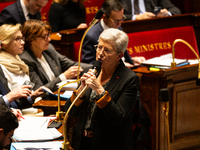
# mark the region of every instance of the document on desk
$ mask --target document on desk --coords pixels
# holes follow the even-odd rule
[[[171,65],[172,60],[173,62],[172,53],[168,53],[168,54],[163,55],[159,57],[155,57],[147,60],[143,62],[142,61],[142,65],[153,66],[161,66],[170,67]],[[187,62],[189,61],[186,59],[179,59],[175,58],[174,61],[178,64],[176,65]]]
[[[60,150],[61,147],[62,149],[62,145],[63,141],[52,141],[50,142],[15,142],[11,144],[11,149],[9,150],[48,150],[46,149],[51,150]]]
[[[74,91],[77,87],[78,86],[77,82],[74,82],[77,80],[73,79],[68,79],[65,81],[61,82],[57,84],[58,89],[59,88],[63,85],[67,83],[70,83],[66,85],[60,90],[62,91],[66,91],[66,90],[70,91]]]
[[[19,126],[15,131],[13,137],[14,140],[17,141],[46,141],[60,138],[62,135],[57,129],[53,128],[47,128],[48,123],[51,118],[52,120],[52,117],[24,117],[26,118],[20,121],[19,122]]]

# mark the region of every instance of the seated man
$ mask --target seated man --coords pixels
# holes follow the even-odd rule
[[[96,56],[96,51],[94,46],[98,44],[98,39],[100,34],[106,29],[111,28],[115,28],[121,30],[122,30],[121,25],[122,21],[124,21],[124,9],[121,3],[117,0],[105,0],[103,4],[101,9],[102,9],[104,13],[102,18],[100,22],[99,22],[90,29],[86,35],[83,43],[82,52],[82,62],[89,63],[93,64],[95,60]],[[128,68],[132,68],[134,62],[134,65],[139,64],[146,59],[143,57],[135,57],[131,58],[127,50],[126,50],[124,54],[125,64]]]
[[[161,17],[174,15],[181,14],[181,11],[175,6],[169,1],[171,0],[138,0],[119,0],[122,4],[124,7],[124,13],[126,17],[126,20],[136,20],[149,19],[155,17]]]
[[[5,106],[0,104],[0,150],[3,150],[6,146],[10,144],[11,138],[14,132],[14,131],[18,126],[18,121],[15,115]]]
[[[3,24],[16,24],[18,23],[23,24],[26,20],[31,19],[37,19],[41,20],[41,13],[40,13],[43,7],[47,4],[48,0],[17,0],[16,2],[8,6],[1,11],[0,16],[0,27]]]

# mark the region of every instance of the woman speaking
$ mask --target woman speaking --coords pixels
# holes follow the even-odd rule
[[[121,59],[122,58],[127,47],[128,42],[128,38],[127,34],[122,31],[115,29],[109,28],[111,29],[104,30],[100,36],[98,45],[95,45],[96,49],[96,60],[101,61],[101,70],[98,76],[94,75],[93,70],[84,70],[84,73],[81,78],[81,83],[78,89],[74,91],[70,99],[65,104],[66,111],[79,93],[81,93],[85,86],[90,87],[82,93],[79,98],[74,105],[69,113],[70,116],[78,116],[78,121],[74,130],[71,145],[74,150],[112,150],[133,150],[132,125],[132,112],[135,105],[139,83],[139,79],[137,75],[132,71],[126,67]]]

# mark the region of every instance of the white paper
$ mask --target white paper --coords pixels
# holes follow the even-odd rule
[[[68,90],[72,91],[76,89],[78,85],[77,82],[71,83],[69,82],[75,81],[75,79],[68,79],[68,80],[58,83],[57,86],[59,88],[63,85],[67,83],[68,83],[70,84],[65,85],[61,90],[63,91],[64,90]]]
[[[173,61],[172,57],[172,53],[168,53],[168,54],[163,55],[159,57],[155,57],[147,60],[141,63],[144,65],[148,65],[163,66],[169,66],[169,67],[171,66],[171,62]],[[177,59],[175,58],[174,60],[176,63],[177,64],[184,62],[188,61],[186,60],[188,59]]]
[[[52,119],[56,117],[25,117],[25,119],[23,119],[20,121],[19,122],[19,126],[14,132],[13,139],[17,141],[37,141],[50,140],[58,138],[62,136],[62,135],[57,129],[53,128],[47,128],[48,124],[51,118]]]
[[[51,142],[18,142],[12,143],[12,145],[11,146],[15,148],[17,150],[25,150],[29,149],[40,150],[46,149],[51,150],[60,150],[61,147],[62,149],[62,145],[63,141],[53,141]]]

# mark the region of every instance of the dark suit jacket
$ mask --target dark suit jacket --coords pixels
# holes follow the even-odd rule
[[[24,16],[24,15],[20,2],[20,0],[17,0],[16,2],[8,6],[1,11],[0,16],[0,26],[5,23],[8,24],[16,24],[18,23],[23,24],[26,20]],[[38,11],[35,15],[36,19],[42,20],[41,19],[41,13],[39,12]]]
[[[59,75],[68,69],[72,66],[78,65],[78,63],[73,61],[70,59],[58,53],[50,43],[49,48],[49,49],[42,52],[43,55],[48,63],[56,78],[52,81],[51,82],[47,74],[43,68],[40,63],[34,55],[30,48],[25,49],[23,53],[19,55],[24,62],[29,66],[29,75],[32,82],[36,84],[35,85],[34,89],[36,89],[43,85],[44,85],[53,91],[56,91],[57,89],[56,84],[60,82],[61,82]],[[81,67],[84,68],[91,66],[92,65],[88,64],[81,63]]]
[[[26,98],[21,98],[15,101],[19,109],[27,108],[32,106],[32,104],[30,104]],[[10,91],[10,90],[8,86],[7,78],[5,76],[1,67],[0,65],[0,82],[3,84],[4,88],[8,94]],[[0,99],[0,104],[2,104],[6,105],[2,97]],[[0,94],[3,95],[4,95],[4,94],[0,88]]]
[[[96,51],[94,45],[97,45],[98,43],[98,39],[100,35],[103,31],[104,30],[101,25],[99,21],[98,23],[91,28],[86,35],[83,43],[82,52],[82,60],[80,61],[87,63],[94,64],[94,63],[96,59]],[[132,61],[130,56],[127,50],[126,50],[124,54],[125,61],[131,63],[129,64],[133,64],[133,61]],[[121,26],[119,29],[122,30]]]
[[[153,11],[155,7],[155,6],[159,6],[163,8],[165,8],[173,15],[181,14],[181,11],[175,6],[169,1],[171,0],[144,0],[145,7],[147,12],[153,12]],[[132,18],[132,7],[131,0],[119,0],[122,4],[124,7],[124,13],[126,17],[126,20],[131,20]]]
[[[105,90],[108,91],[111,97],[111,100],[105,107],[101,108],[97,107],[94,114],[93,128],[92,145],[92,150],[133,150],[132,127],[132,112],[135,105],[139,83],[139,79],[137,75],[132,71],[126,67],[120,59],[120,63],[109,82]],[[83,103],[79,106],[73,106],[69,114],[71,116],[78,116],[78,121],[76,125],[74,130],[72,142],[72,146],[74,150],[78,150],[83,132],[85,120],[86,120],[86,113],[89,99],[91,92],[90,87],[85,94]],[[67,110],[71,104],[71,100],[68,100],[65,105],[65,110]]]

